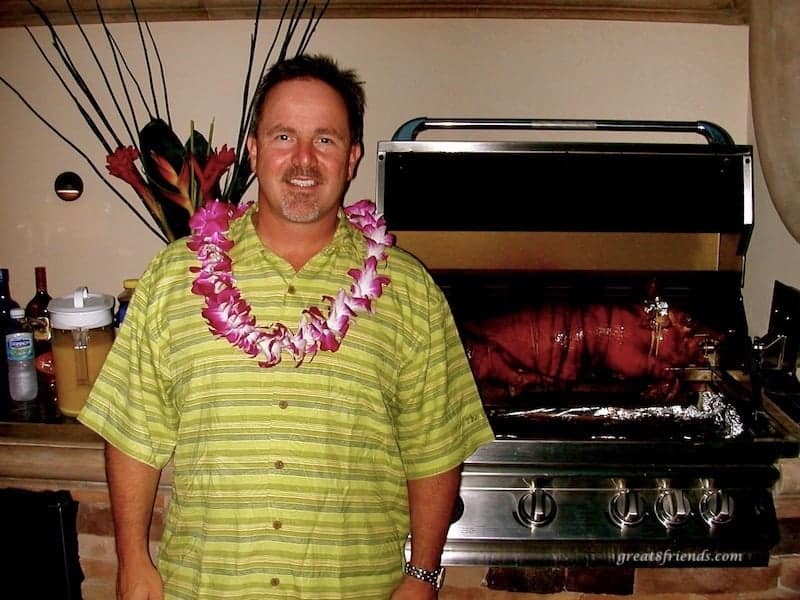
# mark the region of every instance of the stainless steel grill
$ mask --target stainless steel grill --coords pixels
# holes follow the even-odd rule
[[[426,263],[445,292],[456,316],[496,439],[468,459],[444,557],[445,564],[518,565],[739,566],[765,564],[779,534],[771,494],[778,457],[798,455],[797,426],[761,394],[758,356],[747,328],[741,293],[742,272],[753,221],[752,152],[713,123],[602,121],[455,121],[416,119],[401,127],[392,141],[378,144],[378,203],[399,242]],[[703,135],[705,143],[603,142],[419,141],[421,130],[440,129],[513,129]]]

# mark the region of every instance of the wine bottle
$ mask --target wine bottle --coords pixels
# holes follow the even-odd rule
[[[57,407],[57,398],[52,356],[51,336],[52,338],[48,306],[51,300],[47,287],[46,268],[38,265],[35,269],[36,292],[27,304],[25,310],[25,315],[33,330],[35,351],[38,388],[37,400],[43,420],[48,421],[59,421],[60,414]]]
[[[19,304],[10,296],[9,271],[7,268],[0,268],[0,325],[5,329],[11,320],[10,313],[11,308],[18,308]]]
[[[11,298],[9,280],[9,270],[6,268],[0,268],[0,339],[4,341],[6,333],[12,328],[13,324],[10,314],[11,309],[19,307],[18,303]],[[9,395],[7,361],[5,343],[1,343],[0,355],[0,413],[5,414],[9,408],[10,397]]]
[[[36,291],[34,295],[27,304],[25,310],[25,315],[33,325],[37,356],[45,352],[50,350],[50,340],[51,336],[50,327],[48,306],[51,299],[47,289],[46,268],[42,266],[37,266],[35,270]]]

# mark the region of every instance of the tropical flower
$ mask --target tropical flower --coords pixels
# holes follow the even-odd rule
[[[243,214],[247,206],[234,207],[223,202],[209,202],[195,212],[190,221],[192,233],[186,245],[199,256],[200,267],[191,267],[190,271],[197,274],[192,287],[192,292],[205,298],[202,314],[212,334],[223,338],[252,357],[262,354],[261,367],[271,367],[281,362],[283,352],[288,353],[298,366],[321,351],[337,352],[349,328],[351,318],[360,313],[373,311],[372,301],[380,297],[384,287],[390,283],[389,277],[377,273],[379,261],[387,260],[386,248],[394,244],[394,236],[387,234],[385,221],[382,215],[376,215],[375,205],[366,199],[344,209],[349,222],[364,235],[367,252],[362,269],[352,268],[347,273],[354,279],[349,291],[341,289],[333,296],[322,296],[328,306],[327,315],[316,305],[302,311],[295,333],[281,322],[260,328],[250,313],[252,308],[243,297],[231,272],[231,262],[228,252],[234,245],[227,237],[229,223]]]

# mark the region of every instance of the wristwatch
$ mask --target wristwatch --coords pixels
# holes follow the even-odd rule
[[[444,567],[440,567],[434,570],[427,570],[414,566],[410,563],[406,562],[404,569],[404,573],[410,576],[427,583],[433,586],[436,591],[440,590],[443,585],[446,571]]]

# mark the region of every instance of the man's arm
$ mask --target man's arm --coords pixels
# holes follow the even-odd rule
[[[461,478],[461,465],[436,476],[407,481],[410,511],[411,539],[411,565],[431,572],[440,566],[441,556],[455,505]],[[393,600],[404,598],[436,598],[435,590],[431,585],[407,575],[392,597]]]
[[[160,471],[128,456],[106,442],[106,471],[110,495],[118,561],[117,596],[118,600],[161,600],[163,596],[163,585],[149,554],[149,530]]]

